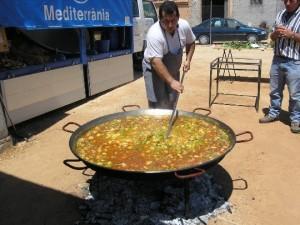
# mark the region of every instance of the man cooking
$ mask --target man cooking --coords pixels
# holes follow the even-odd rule
[[[187,21],[179,18],[179,11],[177,5],[172,1],[166,1],[159,7],[159,21],[152,25],[149,30],[147,36],[147,46],[144,53],[143,67],[143,71],[145,82],[148,101],[150,108],[161,108],[172,109],[175,103],[177,94],[182,92],[184,88],[182,84],[179,82],[180,74],[180,68],[182,63],[183,49],[185,46],[186,50],[186,57],[183,66],[183,71],[186,72],[190,69],[190,64],[195,48],[195,37]]]

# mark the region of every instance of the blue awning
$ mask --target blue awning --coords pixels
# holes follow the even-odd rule
[[[0,15],[0,26],[5,27],[16,27],[28,29],[63,28],[93,27],[102,26],[132,26],[132,0],[1,0]]]

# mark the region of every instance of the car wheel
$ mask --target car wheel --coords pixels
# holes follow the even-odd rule
[[[209,44],[209,37],[206,35],[200,35],[198,39],[199,40],[199,44],[204,45]]]
[[[250,34],[250,36],[249,34],[247,38],[248,42],[252,43],[256,43],[258,38],[257,39],[257,35],[253,34]]]

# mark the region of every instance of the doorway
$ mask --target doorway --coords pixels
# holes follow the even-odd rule
[[[210,2],[212,1],[212,17],[219,17],[224,18],[225,12],[225,2],[226,0],[202,0],[202,21],[209,19],[210,15]]]

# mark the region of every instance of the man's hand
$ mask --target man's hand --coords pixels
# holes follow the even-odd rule
[[[171,81],[170,86],[171,88],[175,90],[179,93],[182,93],[184,89],[184,86],[178,81],[174,79],[174,80]]]
[[[281,33],[284,28],[282,25],[276,25],[274,32],[271,33],[271,39],[274,40],[280,37]]]
[[[287,38],[291,38],[294,34],[294,32],[288,28],[281,25],[277,25],[279,26],[276,26],[274,33],[277,37]]]
[[[184,72],[188,72],[190,69],[190,61],[186,60],[183,65],[183,70]]]
[[[160,77],[166,82],[167,82],[170,87],[174,90],[180,93],[182,93],[184,88],[183,89],[183,85],[178,81],[174,79],[172,75],[171,75],[166,67],[163,63],[161,58],[154,58],[151,60],[151,64],[153,68]]]

